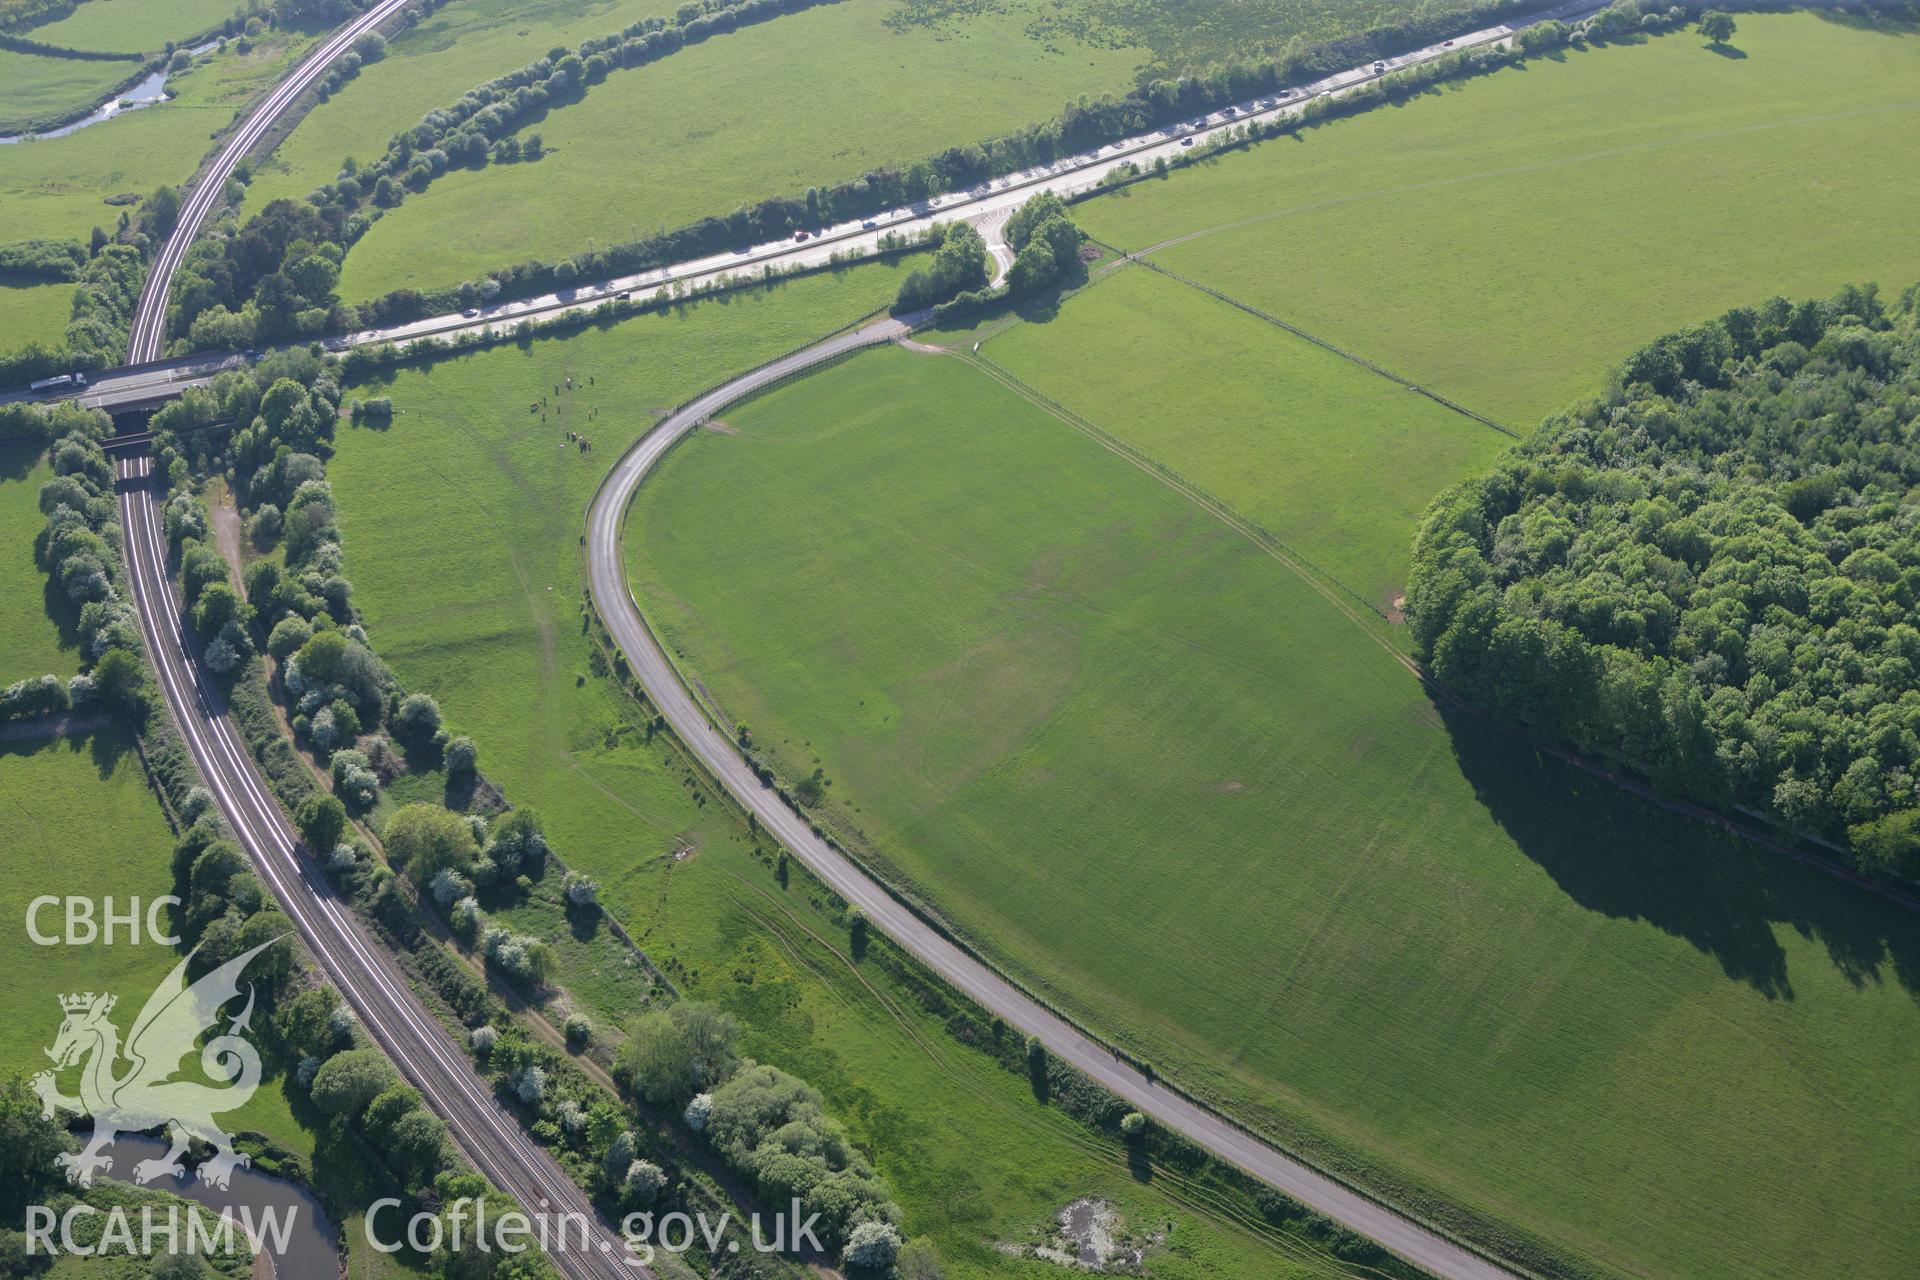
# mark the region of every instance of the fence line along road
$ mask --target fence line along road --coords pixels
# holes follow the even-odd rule
[[[759,780],[733,742],[713,723],[641,615],[625,578],[621,541],[626,512],[640,483],[677,442],[721,410],[824,362],[905,336],[910,325],[889,317],[831,337],[768,363],[698,396],[670,414],[620,458],[589,506],[587,540],[589,583],[593,603],[631,669],[675,733],[734,798],[831,888],[968,998],[997,1015],[1022,1034],[1036,1036],[1053,1054],[1161,1123],[1276,1188],[1444,1280],[1509,1280],[1517,1273],[1430,1225],[1420,1223],[1262,1140],[1164,1082],[1149,1077],[1027,993],[908,906],[825,839]]]
[[[226,712],[223,696],[202,673],[170,580],[161,516],[151,488],[162,483],[149,453],[122,453],[115,468],[130,587],[144,636],[165,700],[222,813],[322,968],[400,1070],[448,1125],[452,1137],[485,1175],[533,1214],[576,1215],[588,1226],[585,1246],[549,1253],[566,1280],[619,1280],[652,1275],[599,1219],[583,1191],[523,1130],[468,1061],[465,1051],[415,996],[393,957],[364,928],[328,883],[276,802]],[[157,257],[136,309],[130,343],[130,363],[154,362],[162,350],[170,280],[244,155],[356,39],[400,10],[407,0],[385,0],[336,31],[251,111],[204,172]]]

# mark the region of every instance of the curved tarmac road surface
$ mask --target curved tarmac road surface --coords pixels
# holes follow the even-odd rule
[[[201,681],[167,572],[150,458],[132,453],[117,463],[132,592],[168,705],[230,824],[327,973],[485,1174],[530,1210],[579,1211],[593,1224],[592,1248],[553,1255],[568,1280],[607,1280],[641,1271],[597,1221],[581,1192],[494,1100],[459,1048],[414,998],[391,957],[372,941],[326,884],[268,791],[212,686]],[[602,488],[592,508],[590,571],[595,600],[659,707],[717,777],[835,889],[967,994],[1155,1118],[1409,1260],[1449,1280],[1495,1280],[1508,1272],[1293,1160],[1117,1061],[912,915],[764,791],[689,695],[639,617],[622,577],[617,532],[633,488],[670,444],[723,404],[822,359],[904,335],[907,326],[888,319],[827,341],[737,379],[671,416],[629,453]],[[697,282],[746,267],[816,265],[834,253],[871,251],[883,235],[915,232],[937,219],[997,222],[1037,190],[1084,191],[1120,162],[1146,164],[1245,120],[1293,110],[1316,92],[1338,93],[1376,77],[1369,67],[1325,78],[1296,96],[1227,110],[873,219],[871,224],[834,227],[804,246],[782,242],[488,309],[482,316],[447,315],[347,337],[341,347],[452,333],[599,305],[618,291]],[[340,54],[408,1],[385,0],[334,33],[248,115],[195,186],[153,268],[134,318],[129,369],[98,376],[82,402],[112,407],[156,403],[238,361],[220,352],[154,365],[162,349],[170,280],[240,160]],[[1554,9],[1389,60],[1389,70],[1505,38],[1527,22],[1594,9],[1594,0],[1570,0]]]
[[[326,880],[273,797],[228,716],[219,690],[202,679],[167,569],[162,519],[151,488],[165,479],[154,474],[151,456],[141,451],[118,460],[117,487],[131,590],[147,645],[169,708],[221,811],[322,968],[398,1067],[446,1121],[457,1143],[494,1184],[517,1198],[525,1210],[567,1225],[567,1246],[548,1252],[567,1280],[624,1280],[649,1273],[599,1220],[583,1191],[526,1134],[473,1068],[464,1051],[416,997],[392,956],[367,932]],[[169,281],[238,162],[313,81],[359,36],[399,9],[407,0],[386,0],[334,33],[253,110],[206,171],[154,265],[135,315],[130,352],[133,363],[153,361],[161,351]],[[379,1224],[387,1239],[396,1238],[403,1225],[396,1218]]]
[[[651,468],[687,433],[744,396],[835,357],[906,336],[913,318],[879,320],[805,348],[740,376],[673,411],[621,458],[594,497],[588,512],[588,570],[593,601],[619,647],[665,719],[714,776],[777,838],[835,891],[964,994],[1024,1034],[1037,1036],[1051,1052],[1162,1124],[1407,1260],[1446,1280],[1510,1280],[1509,1271],[1249,1135],[1187,1098],[1127,1065],[942,935],[890,895],[844,855],[823,841],[756,778],[729,738],[718,730],[692,695],[640,614],[627,584],[622,555],[622,528],[632,497]]]

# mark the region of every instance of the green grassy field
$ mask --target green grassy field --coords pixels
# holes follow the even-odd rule
[[[30,29],[26,34],[35,41],[69,48],[129,52],[158,52],[170,41],[180,43],[216,28],[242,6],[230,0],[85,0],[63,19]]]
[[[38,506],[39,487],[54,474],[41,450],[13,444],[0,448],[0,656],[0,685],[26,677],[52,673],[64,679],[77,672],[80,660],[62,626],[78,620],[57,589],[50,590],[46,575],[35,559],[34,545],[46,522]],[[48,610],[53,607],[60,609],[60,622]]]
[[[1020,13],[980,13],[952,38],[926,28],[885,29],[894,0],[844,0],[711,39],[643,68],[616,72],[583,99],[530,126],[553,152],[539,162],[454,171],[379,219],[349,255],[340,282],[341,297],[356,301],[400,286],[443,286],[528,257],[553,259],[586,246],[632,239],[768,196],[849,178],[883,161],[912,160],[946,145],[975,140],[1055,113],[1066,98],[1127,84],[1140,51],[1065,43],[1055,51],[1028,38]]]
[[[1510,439],[1342,358],[1177,281],[1129,266],[1074,295],[1053,314],[998,330],[980,346],[980,355],[1097,426],[1147,454],[1278,538],[1378,610],[1387,611],[1403,582],[1413,533],[1433,492],[1484,465]]]
[[[0,742],[0,841],[9,853],[0,863],[0,897],[11,923],[1,952],[7,959],[0,980],[0,1014],[16,1031],[0,1049],[0,1073],[33,1072],[48,1066],[41,1049],[51,1044],[60,1024],[59,994],[108,990],[120,996],[114,1020],[124,1030],[131,1026],[147,997],[181,958],[176,951],[145,939],[131,945],[121,932],[112,944],[36,946],[25,932],[26,906],[34,897],[77,895],[100,900],[110,893],[120,911],[136,896],[143,905],[173,890],[170,860],[173,839],[124,729],[111,728],[53,741]],[[222,1120],[237,1129],[255,1129],[310,1158],[314,1150],[314,1135],[296,1119],[278,1064],[248,1103]],[[61,907],[43,909],[38,921],[42,934],[62,934]]]
[[[899,273],[870,265],[840,276],[793,282],[770,294],[700,304],[684,312],[398,373],[387,387],[400,411],[388,430],[344,430],[331,469],[358,599],[376,645],[408,686],[434,692],[454,729],[476,734],[483,768],[514,803],[538,808],[562,857],[600,880],[603,901],[687,993],[732,1007],[748,1026],[748,1050],[814,1081],[887,1173],[908,1213],[908,1232],[933,1235],[953,1277],[1041,1273],[993,1251],[995,1241],[1021,1239],[1045,1217],[1082,1193],[1110,1195],[1137,1226],[1175,1223],[1155,1275],[1288,1277],[1331,1274],[1327,1260],[1298,1241],[1265,1242],[1223,1222],[1171,1177],[1137,1184],[1118,1149],[1034,1103],[1025,1083],[957,1045],[869,960],[857,973],[844,961],[845,933],[798,882],[785,892],[749,843],[743,824],[694,786],[661,744],[647,745],[636,706],[597,675],[577,611],[583,589],[577,542],[586,499],[620,449],[650,425],[656,412],[711,381],[830,328],[892,294]],[[502,911],[510,925],[554,937],[571,999],[605,1029],[633,1016],[633,972],[605,968],[605,948],[572,936],[550,910]],[[562,439],[571,427],[595,439],[595,453],[582,456]],[[526,407],[545,396],[547,422]]]
[[[625,829],[637,862],[672,847],[679,824],[679,781],[658,776],[652,753],[606,737],[622,720],[601,681],[591,679],[580,611],[578,544],[586,503],[607,467],[666,407],[726,374],[797,346],[883,303],[898,285],[896,268],[872,266],[708,303],[555,342],[542,342],[397,373],[389,389],[358,388],[356,394],[391,394],[400,411],[392,430],[346,430],[329,472],[339,500],[352,580],[375,644],[406,684],[439,697],[460,731],[474,734],[486,772],[503,771],[540,795],[555,847],[565,850],[598,830]],[[572,428],[594,439],[595,452],[583,455],[564,438]],[[486,530],[486,560],[468,535],[434,530]],[[527,407],[544,396],[551,402],[545,420]],[[570,372],[581,386],[554,393]]]
[[[11,351],[34,339],[55,346],[61,339],[71,314],[75,286],[66,282],[20,286],[0,284],[0,351]]]
[[[1336,6],[1313,0],[1157,0],[1153,3],[1116,3],[1112,0],[1004,0],[990,6],[953,3],[949,0],[903,0],[889,23],[889,28],[926,27],[943,33],[964,35],[966,19],[983,9],[1019,14],[1030,37],[1044,43],[1079,41],[1136,47],[1147,55],[1142,74],[1172,75],[1235,57],[1250,59],[1278,54],[1296,37],[1308,41],[1325,39],[1392,20],[1415,9],[1444,12],[1465,7],[1459,0],[1446,0],[1430,5],[1413,5],[1401,0],[1345,0]]]
[[[391,39],[382,60],[364,66],[358,76],[327,102],[314,107],[257,170],[247,195],[247,207],[255,209],[276,198],[301,199],[334,176],[345,156],[368,162],[383,154],[391,135],[479,84],[532,62],[559,44],[577,46],[582,40],[607,34],[634,20],[638,12],[616,0],[462,0],[440,9]]]
[[[1920,277],[1920,226],[1911,215],[1920,194],[1920,35],[1802,14],[1741,14],[1734,57],[1708,51],[1694,32],[1548,59],[1210,163],[1199,170],[1081,206],[1076,216],[1099,238],[1135,250],[1177,239],[1154,259],[1371,357],[1480,411],[1523,428],[1595,386],[1606,369],[1646,338],[1770,295],[1825,296],[1846,282],[1876,281],[1894,293]]]
[[[0,842],[9,853],[0,862],[0,895],[8,920],[3,951],[8,960],[0,977],[0,1013],[16,1032],[0,1048],[0,1072],[33,1071],[48,1066],[40,1050],[52,1042],[62,1017],[55,997],[66,992],[110,990],[121,993],[128,1026],[146,996],[179,958],[170,948],[153,944],[96,946],[36,946],[25,933],[27,902],[40,895],[114,895],[121,908],[132,895],[147,901],[171,891],[171,837],[124,731],[105,730],[81,737],[49,742],[0,742]],[[42,913],[42,932],[60,933],[60,910]],[[37,595],[28,609],[6,605],[4,615],[40,611]]]
[[[310,36],[295,35],[264,40],[249,53],[222,52],[169,80],[180,95],[168,103],[138,110],[59,138],[0,146],[0,222],[9,238],[47,237],[85,240],[93,225],[113,229],[120,210],[104,200],[122,194],[145,195],[162,183],[184,183],[210,146],[210,135],[227,125],[240,107],[286,72],[291,60],[311,44]]]
[[[1318,38],[1404,11],[1401,0],[1365,0],[1333,9],[1299,0],[1242,0],[1228,4],[1132,6],[1011,0],[991,6],[992,22],[980,22],[982,7],[906,1],[857,5],[850,31],[877,56],[904,50],[905,70],[943,69],[946,55],[956,55],[959,71],[989,64],[993,91],[1014,93],[1013,124],[1055,110],[1068,92],[1124,87],[1133,67],[1276,50],[1295,34]],[[260,169],[248,198],[256,206],[277,197],[299,198],[332,178],[346,155],[366,162],[382,153],[391,134],[492,77],[517,69],[555,46],[611,33],[635,15],[611,0],[579,5],[551,0],[461,0],[391,40],[385,61],[370,65],[332,100],[316,108]],[[704,157],[724,130],[688,122],[694,111],[668,106],[672,134],[630,141],[642,164],[675,164],[675,183],[647,182],[647,201],[672,200],[687,130],[697,131]],[[650,229],[670,206],[633,206],[634,190],[620,191],[624,220],[611,213],[588,232],[607,240]],[[602,112],[602,123],[644,112],[651,123],[686,84],[685,76],[657,89],[638,91]],[[770,62],[757,44],[751,69],[759,74],[806,78],[823,39],[812,37],[804,48]],[[1133,52],[1111,80],[1087,81],[1075,71],[1089,43]],[[795,92],[792,78],[752,90],[747,100],[776,102],[770,112],[780,118],[822,90],[817,83]],[[871,127],[866,102],[847,92],[836,101],[852,100],[863,131]],[[703,199],[728,173],[716,163],[702,183]],[[851,170],[842,156],[817,151],[810,160]],[[730,80],[717,97],[701,96],[707,112],[734,88]],[[733,200],[769,194],[742,183]],[[787,181],[814,181],[819,175],[792,169]],[[735,108],[718,112],[729,124],[741,118]],[[752,119],[755,131],[765,131],[767,111]],[[981,136],[963,131],[930,144]],[[1024,50],[1011,38],[1017,30],[1026,37]],[[579,248],[579,241],[559,245],[559,253]],[[969,51],[978,36],[989,47]],[[713,211],[701,202],[693,216]],[[837,68],[845,50],[831,54]],[[632,73],[645,78],[661,68]]]
[[[745,720],[790,774],[825,768],[833,823],[929,894],[977,941],[1169,1071],[1267,1126],[1386,1180],[1465,1204],[1626,1273],[1698,1276],[1907,1275],[1920,1257],[1920,1233],[1899,1207],[1916,1173],[1920,967],[1910,917],[1836,882],[1723,840],[1467,724],[1448,725],[1373,634],[1178,494],[954,358],[887,352],[865,356],[725,415],[730,431],[689,440],[642,491],[629,524],[629,564],[650,614],[730,720]]]
[[[103,98],[141,68],[136,62],[79,60],[34,55],[0,49],[0,134],[8,134],[67,110],[90,106]]]

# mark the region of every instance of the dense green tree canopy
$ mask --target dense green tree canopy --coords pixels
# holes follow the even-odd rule
[[[1632,768],[1667,789],[1714,805],[1758,808],[1799,830],[1851,844],[1867,866],[1920,874],[1915,767],[1920,758],[1920,423],[1920,333],[1916,333],[1917,286],[1889,314],[1873,290],[1849,289],[1829,303],[1772,301],[1660,339],[1629,356],[1611,393],[1555,417],[1487,474],[1441,496],[1420,532],[1407,602],[1417,653],[1439,680],[1476,702],[1551,737]]]

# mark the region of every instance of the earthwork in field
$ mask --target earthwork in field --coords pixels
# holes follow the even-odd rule
[[[470,1157],[510,1196],[616,1210],[825,1205],[832,1256],[753,1262],[752,1275],[1037,1280],[1086,1255],[1162,1280],[1399,1280],[1509,1266],[1533,1280],[1903,1278],[1920,1272],[1920,933],[1895,881],[1920,863],[1915,384],[1920,248],[1920,8],[1702,13],[1628,0],[1500,41],[1470,30],[1522,15],[1520,1],[1412,0],[406,0],[403,6],[77,0],[6,29],[108,60],[0,50],[0,128],[90,101],[176,35],[246,31],[171,71],[169,102],[0,153],[0,475],[0,907],[67,892],[185,896],[181,947],[43,948],[12,935],[0,1079],[38,1070],[56,990],[112,985],[130,1009],[190,946],[221,955],[296,920],[304,956],[277,976],[263,1086],[238,1119],[257,1154],[336,1198],[359,1280],[438,1276],[463,1260],[375,1257],[359,1243],[373,1196],[448,1204]],[[1772,845],[1682,811],[1732,803],[1660,771],[1670,754],[1780,821]],[[59,394],[123,408],[179,393],[150,417],[42,407]],[[1594,763],[1547,752],[1544,706]],[[302,60],[342,20],[340,63]],[[1338,95],[1277,99],[1337,69]],[[746,1275],[716,1247],[694,1271]]]
[[[1886,1119],[1920,1022],[1906,915],[1530,755],[1472,720],[1450,723],[1380,640],[1379,622],[1318,579],[1333,577],[1376,605],[1392,589],[1425,498],[1501,449],[1505,437],[1176,279],[1126,265],[1025,320],[948,335],[954,355],[870,354],[726,413],[729,432],[690,438],[643,488],[627,530],[635,592],[692,679],[795,780],[821,769],[828,824],[1022,976],[1233,1110],[1425,1203],[1450,1202],[1629,1274],[1899,1273],[1920,1253],[1891,1199],[1862,1196],[1862,1166],[1901,1186],[1914,1136]],[[1717,56],[1684,34],[1544,60],[1076,207],[1094,234],[1186,274],[1523,431],[1651,334],[1772,292],[1823,293],[1856,278],[1903,283],[1919,264],[1902,177],[1850,160],[1910,146],[1914,40],[1803,15],[1741,17],[1742,61]],[[1305,576],[1167,483],[1166,466],[1310,559]],[[1727,206],[1780,207],[1761,176],[1785,167],[1828,173],[1781,198],[1799,205],[1730,237]],[[1847,1150],[1830,1175],[1774,1152]]]
[[[1154,1272],[1168,1277],[1221,1275],[1328,1276],[1341,1270],[1318,1246],[1267,1227],[1253,1233],[1220,1216],[1171,1168],[1154,1187],[1134,1184],[1122,1151],[1034,1101],[1027,1084],[956,1041],[883,966],[848,964],[845,924],[796,879],[789,890],[734,815],[688,777],[685,765],[606,676],[604,654],[582,630],[578,519],[606,464],[668,406],[715,378],[814,337],[886,299],[898,285],[898,270],[869,265],[567,338],[489,352],[357,389],[392,396],[401,410],[390,427],[345,430],[331,472],[368,628],[408,686],[435,694],[453,726],[482,743],[485,772],[514,804],[535,807],[567,864],[596,877],[608,910],[689,997],[720,1002],[739,1016],[752,1052],[819,1085],[896,1186],[916,1231],[932,1233],[952,1276],[1009,1275],[1020,1265],[991,1244],[1016,1239],[1091,1186],[1116,1199],[1134,1222],[1173,1228]],[[569,999],[611,1030],[633,1016],[634,976],[538,900],[494,918],[556,941]],[[432,566],[444,592],[422,594],[422,564]],[[591,455],[566,440],[569,429],[592,438]]]

